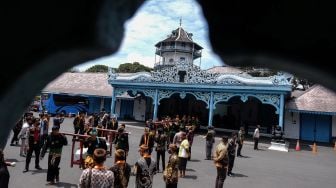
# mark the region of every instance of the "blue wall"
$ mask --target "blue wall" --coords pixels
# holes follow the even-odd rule
[[[106,112],[110,113],[111,109],[111,100],[112,102],[111,98],[104,98],[104,107],[106,111]]]
[[[101,99],[100,97],[89,97],[89,110],[88,114],[97,113],[99,113],[101,111],[100,107]]]

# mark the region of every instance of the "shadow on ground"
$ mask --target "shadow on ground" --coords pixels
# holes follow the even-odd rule
[[[265,151],[267,150],[259,148],[255,151]]]
[[[56,184],[55,183],[56,187],[73,188],[78,188],[78,185],[77,184],[73,184],[64,182],[60,182]]]
[[[249,177],[246,175],[237,173],[233,173],[235,174],[231,177]]]
[[[197,179],[197,176],[196,175],[185,175],[185,177],[183,178],[188,179],[195,179],[193,180]]]
[[[186,171],[190,171],[195,172],[195,170],[193,169],[186,169]]]
[[[20,161],[16,159],[13,159],[9,158],[11,159],[6,159],[6,162],[24,162],[26,160],[22,160]]]
[[[252,158],[249,156],[244,155],[239,157],[237,156],[239,158]]]
[[[44,169],[40,170],[29,170],[29,172],[32,172],[32,175],[42,173],[47,173],[47,169]]]
[[[188,161],[192,162],[200,162],[200,160],[196,159],[192,159]]]

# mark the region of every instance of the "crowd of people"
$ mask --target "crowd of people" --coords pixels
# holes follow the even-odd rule
[[[140,157],[134,165],[132,171],[130,165],[126,161],[129,150],[128,135],[125,131],[125,124],[118,126],[118,122],[115,117],[111,117],[107,114],[104,114],[99,121],[95,123],[97,117],[91,116],[85,120],[85,116],[80,114],[73,120],[74,128],[74,132],[77,133],[91,136],[84,140],[84,146],[88,147],[87,154],[85,159],[84,170],[80,178],[80,187],[88,187],[89,184],[92,187],[127,187],[130,175],[134,174],[136,179],[135,183],[137,188],[152,188],[154,175],[159,172],[163,172],[163,177],[167,187],[177,187],[178,178],[184,178],[188,159],[190,160],[192,144],[195,130],[199,127],[196,117],[184,118],[180,120],[178,116],[172,120],[169,116],[161,121],[154,122],[148,119],[144,132],[139,141],[139,150]],[[115,161],[115,165],[109,169],[102,168],[108,152],[106,142],[103,137],[112,142],[116,148],[114,157]],[[170,154],[168,164],[165,164],[166,150]],[[104,133],[103,129],[110,130],[117,130],[111,134]],[[156,161],[151,156],[155,149],[156,155]],[[87,132],[85,126],[90,128]],[[161,160],[161,166],[162,170],[160,170],[160,158]],[[98,130],[102,130],[100,134]]]
[[[137,188],[150,188],[153,184],[153,178],[155,174],[162,172],[166,187],[177,187],[179,178],[185,178],[187,164],[191,157],[191,151],[195,132],[200,126],[197,117],[184,116],[180,119],[178,115],[174,118],[166,117],[159,121],[155,121],[150,120],[146,121],[146,126],[139,142],[139,150],[140,157],[133,166],[126,162],[129,151],[129,147],[128,132],[125,131],[125,124],[119,124],[115,116],[111,116],[103,111],[100,115],[96,114],[88,117],[83,113],[78,114],[73,121],[73,126],[74,130],[73,139],[82,142],[84,147],[87,148],[86,156],[82,161],[81,167],[83,171],[79,181],[79,187],[118,187],[123,188],[128,186],[129,178],[133,174],[136,180],[135,184]],[[34,151],[35,157],[35,169],[42,170],[39,164],[49,149],[48,158],[47,184],[52,185],[59,182],[59,166],[62,154],[62,149],[68,142],[66,136],[59,131],[65,117],[60,114],[56,115],[53,119],[52,131],[48,134],[50,118],[48,114],[40,114],[38,118],[28,113],[21,119],[17,123],[13,130],[14,134],[10,145],[17,145],[21,139],[20,156],[25,157],[26,161],[24,172],[28,172],[31,159]],[[232,170],[234,165],[235,157],[242,157],[241,151],[243,146],[245,133],[243,126],[238,132],[233,132],[230,140],[227,136],[223,136],[220,143],[216,146],[213,153],[213,146],[215,142],[215,131],[213,126],[209,126],[208,131],[204,137],[205,141],[205,160],[213,160],[217,169],[216,188],[222,187],[226,176],[234,176]],[[115,146],[114,159],[114,165],[108,169],[104,164],[109,150],[106,143],[110,143]],[[259,133],[257,128],[254,134],[255,148],[257,149]],[[165,162],[167,150],[169,154],[167,165]],[[156,158],[151,156],[154,150],[156,154]]]

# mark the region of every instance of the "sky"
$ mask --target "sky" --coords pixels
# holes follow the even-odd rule
[[[121,64],[126,63],[138,62],[149,67],[153,67],[155,62],[155,44],[160,41],[165,39],[171,32],[179,27],[180,19],[182,20],[182,27],[188,32],[193,34],[193,41],[203,47],[202,53],[201,64],[199,59],[194,60],[194,64],[201,65],[201,69],[207,69],[216,66],[221,66],[223,63],[218,56],[214,54],[211,48],[208,37],[208,27],[199,4],[193,0],[148,0],[139,8],[136,14],[125,23],[125,35],[119,50],[115,54],[90,61],[75,67],[81,71],[84,71],[91,66],[99,64],[105,65],[116,68]],[[158,55],[156,59],[158,61]]]

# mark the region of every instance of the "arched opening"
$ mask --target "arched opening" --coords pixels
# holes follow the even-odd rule
[[[278,116],[276,113],[276,109],[274,106],[267,104],[263,104],[258,98],[252,97],[248,97],[248,99],[245,103],[241,100],[240,96],[234,96],[229,101],[225,102],[220,102],[216,104],[216,109],[214,109],[213,124],[215,127],[227,129],[238,130],[240,126],[244,126],[245,130],[249,130],[249,132],[252,132],[255,126],[258,124],[261,126],[261,132],[263,133],[270,134],[273,126],[278,124]]]
[[[186,95],[183,99],[181,98],[179,93],[175,93],[169,98],[161,99],[158,111],[158,117],[161,119],[167,116],[174,117],[178,114],[181,118],[183,115],[190,116],[188,115],[198,117],[201,123],[201,125],[206,125],[208,120],[208,114],[209,110],[206,108],[206,104],[202,101],[198,100],[191,94],[186,94]]]

